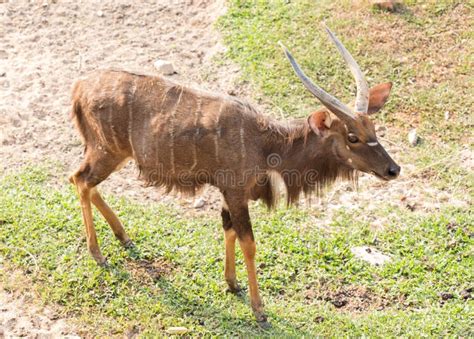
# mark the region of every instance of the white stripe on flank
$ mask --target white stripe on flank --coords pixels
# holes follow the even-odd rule
[[[241,154],[241,158],[244,159],[246,155],[246,151],[244,139],[244,129],[243,118],[241,118],[240,132],[240,136]]]
[[[113,105],[111,105],[110,107],[109,105],[108,116],[108,122],[110,127],[112,139],[114,145],[117,150],[120,150],[120,147],[114,127],[114,119]],[[117,88],[120,83],[122,76],[121,74],[120,74],[111,88],[111,94],[114,98],[115,97],[115,93],[117,90]]]
[[[132,157],[136,160],[137,160],[133,146],[132,134],[133,122],[133,109],[132,105],[133,103],[136,90],[136,79],[134,79],[130,88],[129,93],[129,97],[127,102],[129,119],[128,124],[128,134],[129,142],[132,152]]]
[[[197,165],[197,147],[196,132],[198,131],[198,127],[199,117],[201,113],[202,105],[202,96],[200,92],[197,98],[197,107],[195,113],[195,119],[194,124],[195,132],[193,135],[193,164],[190,169],[192,172]]]
[[[378,144],[378,142],[367,142],[367,145],[373,147],[377,146]]]
[[[158,113],[153,121],[152,119],[152,124],[154,131],[155,134],[157,134],[157,142],[158,144],[156,148],[156,169],[160,168],[160,164],[159,151],[160,153],[159,144],[160,136],[158,135],[159,131],[158,128],[160,125],[159,120],[161,119],[164,112],[164,108],[163,107],[168,96],[169,92],[171,88],[169,88],[165,90],[161,100],[161,103],[159,108],[160,110],[159,115]]]
[[[144,159],[144,163],[148,162],[146,161],[149,156],[148,152],[151,147],[147,145],[149,141],[152,140],[153,132],[151,125],[150,127],[150,122],[153,116],[153,109],[150,105],[149,101],[146,100],[142,103],[144,104],[143,117],[143,125],[141,141],[142,141],[141,148],[141,155],[142,155]],[[146,112],[150,112],[148,116],[144,116]]]
[[[171,113],[171,119],[170,124],[171,122],[170,135],[170,161],[172,166],[171,173],[175,175],[175,160],[174,145],[175,139],[174,141],[175,135],[175,126],[176,112],[180,103],[184,88],[185,87],[181,86],[180,85],[181,89],[178,99],[174,108]]]
[[[219,158],[219,137],[221,136],[221,132],[219,124],[220,117],[222,113],[224,106],[224,101],[222,101],[220,105],[218,113],[216,119],[216,133],[214,137],[215,151],[215,155],[217,162]]]

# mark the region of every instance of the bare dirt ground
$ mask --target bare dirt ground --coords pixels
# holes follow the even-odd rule
[[[171,0],[137,5],[123,4],[119,1],[66,3],[56,1],[30,4],[0,3],[0,153],[3,168],[10,171],[26,164],[40,164],[46,162],[57,162],[66,170],[56,175],[59,184],[67,182],[67,174],[79,164],[83,149],[68,117],[70,106],[70,90],[75,79],[95,69],[112,67],[154,73],[153,63],[157,58],[174,61],[177,73],[171,77],[186,84],[196,84],[209,89],[250,98],[250,90],[238,82],[239,68],[227,61],[217,63],[225,49],[212,25],[216,18],[226,12],[222,0],[214,1]],[[340,209],[367,208],[367,215],[382,204],[402,204],[410,209],[414,208],[430,212],[446,203],[463,205],[468,202],[453,199],[451,192],[441,192],[429,186],[423,178],[424,172],[402,163],[404,173],[401,179],[388,185],[368,176],[363,176],[360,183],[361,190],[357,193],[347,184],[336,185],[323,200],[312,201],[313,208],[329,210],[323,224],[331,222],[332,211]],[[0,285],[0,337],[75,334],[74,329],[65,318],[49,317],[49,310],[38,307],[28,298],[5,292]],[[159,190],[143,187],[133,166],[129,165],[102,185],[102,191],[114,193],[139,201],[159,201],[171,205],[188,213],[205,213],[219,209],[220,197],[212,188],[203,192],[204,206],[198,209],[193,207],[193,198],[174,197],[161,195]],[[385,144],[396,159],[398,153],[406,151],[409,146],[392,144],[388,140]],[[468,151],[455,160],[473,165],[473,153]],[[383,226],[383,220],[370,220],[376,227]],[[385,138],[390,140],[390,131],[384,131]]]
[[[7,337],[26,337],[41,338],[62,337],[66,336],[70,338],[78,337],[76,333],[76,329],[67,318],[60,317],[54,308],[38,306],[32,298],[23,294],[19,295],[0,290],[0,338]]]

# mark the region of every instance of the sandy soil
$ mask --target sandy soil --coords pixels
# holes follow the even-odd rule
[[[95,2],[82,2],[78,4],[67,4],[52,2],[28,4],[0,3],[0,155],[4,169],[11,170],[30,163],[58,162],[67,170],[56,175],[59,184],[67,181],[67,175],[80,163],[83,148],[68,118],[71,87],[75,79],[94,69],[112,67],[154,73],[153,62],[157,59],[173,60],[178,74],[171,77],[184,83],[197,83],[208,89],[249,97],[248,89],[238,85],[239,68],[227,61],[217,67],[213,60],[225,52],[218,35],[211,25],[225,10],[222,0],[214,1],[170,0],[138,5],[123,4],[119,1]],[[401,204],[407,208],[430,212],[446,203],[464,205],[468,202],[453,199],[451,192],[440,192],[430,187],[424,177],[429,168],[419,170],[402,163],[403,175],[401,179],[388,185],[368,176],[363,176],[360,183],[361,191],[355,192],[348,183],[336,185],[325,198],[305,205],[317,210],[326,209],[329,213],[324,221],[314,219],[322,227],[331,222],[332,212],[342,207],[346,209],[365,208],[368,215],[382,204],[396,205]],[[0,325],[5,336],[74,334],[66,319],[51,319],[46,310],[34,306],[30,299],[3,292],[0,285]],[[133,166],[129,165],[102,184],[102,190],[108,193],[115,193],[140,201],[160,201],[182,209],[187,213],[204,213],[219,209],[220,197],[213,188],[203,191],[204,207],[197,209],[193,207],[193,199],[161,195],[159,190],[143,187]],[[390,131],[381,131],[385,145],[396,159],[397,153],[407,151],[409,146],[390,143]],[[451,161],[462,161],[473,166],[473,153],[467,150]],[[376,227],[384,227],[384,220],[369,217],[369,221]]]
[[[78,337],[76,330],[69,320],[59,316],[55,310],[49,307],[40,307],[29,297],[25,295],[20,295],[12,294],[0,289],[0,338],[21,337],[46,338],[61,337],[73,338]]]

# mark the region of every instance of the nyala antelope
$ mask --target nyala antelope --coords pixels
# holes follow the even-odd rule
[[[86,233],[88,250],[99,265],[106,265],[106,259],[100,251],[93,222],[91,203],[95,205],[108,222],[118,240],[125,246],[134,246],[116,215],[101,197],[96,187],[113,172],[119,170],[128,160],[133,159],[140,169],[140,175],[148,184],[192,194],[205,184],[216,186],[223,195],[222,220],[225,238],[225,279],[231,292],[238,292],[240,288],[236,278],[235,261],[235,243],[237,239],[243,254],[248,276],[249,291],[252,309],[259,324],[268,324],[259,292],[255,264],[256,245],[249,216],[248,201],[261,199],[270,207],[274,207],[277,196],[274,182],[268,179],[279,173],[287,192],[288,203],[296,202],[301,193],[318,193],[337,179],[356,179],[358,171],[370,173],[386,181],[396,179],[401,169],[391,158],[377,139],[373,123],[369,120],[369,114],[379,111],[388,99],[392,83],[383,83],[369,89],[363,74],[352,56],[330,30],[326,28],[330,38],[342,55],[356,80],[357,92],[353,109],[319,87],[306,76],[288,50],[282,45],[287,58],[301,82],[324,106],[306,118],[282,123],[259,113],[250,105],[234,97],[214,94],[180,85],[159,76],[150,76],[115,70],[99,71],[76,83],[73,90],[71,115],[85,145],[84,160],[80,166],[69,178],[78,190]],[[232,180],[222,179],[221,172],[232,173]],[[279,161],[268,161],[272,156]]]

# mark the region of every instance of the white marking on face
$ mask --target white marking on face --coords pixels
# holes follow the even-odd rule
[[[350,158],[348,158],[348,162],[351,163],[354,161]]]
[[[350,151],[350,147],[347,145],[346,144],[346,148],[349,152]]]
[[[374,147],[378,145],[378,142],[367,142],[367,145],[371,147]]]

